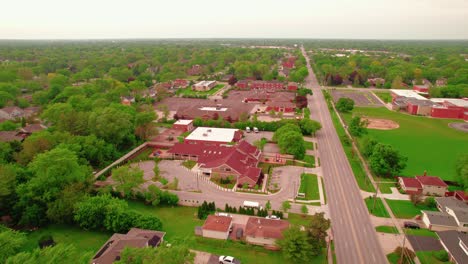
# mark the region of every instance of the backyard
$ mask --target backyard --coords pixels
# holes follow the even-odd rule
[[[375,118],[389,119],[396,122],[401,126],[397,129],[389,130],[382,130],[368,129],[368,135],[376,139],[380,142],[392,145],[408,158],[407,166],[400,175],[412,177],[416,175],[422,175],[426,170],[429,175],[438,176],[445,180],[451,181],[455,180],[455,164],[458,157],[466,152],[468,148],[468,134],[451,128],[447,124],[460,121],[444,119],[435,119],[404,114],[390,111],[385,108],[354,108],[353,114],[363,116]],[[347,114],[343,114],[345,120],[350,121],[352,114]]]

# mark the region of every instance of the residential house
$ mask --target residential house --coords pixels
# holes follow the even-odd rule
[[[422,193],[422,186],[420,182],[415,178],[403,177],[398,177],[398,181],[401,188],[404,191],[408,194],[418,194]]]
[[[429,195],[444,196],[445,194],[448,190],[448,185],[438,177],[430,176],[416,176],[416,179],[421,183],[422,189],[422,193],[426,195]]]
[[[438,237],[441,244],[448,253],[450,258],[450,261],[456,264],[461,264],[468,263],[468,234],[451,230],[452,231],[442,231],[436,232]]]
[[[204,237],[218,239],[226,240],[228,238],[230,230],[232,226],[232,218],[227,216],[208,215],[207,219],[202,227],[202,236]]]
[[[442,180],[438,177],[430,176],[416,176],[415,178],[403,177],[398,177],[398,181],[400,186],[406,193],[411,194],[419,194],[440,196],[444,196],[448,190],[448,185]]]
[[[203,71],[203,70],[202,66],[201,66],[197,64],[198,65],[193,65],[187,72],[187,74],[192,76],[197,75],[201,75]]]
[[[27,124],[26,126],[20,129],[19,129],[18,133],[19,135],[23,135],[26,137],[32,134],[33,133],[41,131],[48,128],[45,125],[41,124]]]
[[[201,81],[193,85],[193,90],[200,91],[206,91],[210,90],[216,86],[217,82],[215,81]]]
[[[20,142],[24,140],[24,137],[20,136],[17,131],[0,131],[0,142],[5,142],[20,141]]]
[[[135,97],[131,96],[121,96],[121,104],[129,106],[133,103],[135,102]]]
[[[133,228],[126,234],[121,234],[115,233],[100,249],[96,254],[91,261],[92,264],[111,264],[120,259],[121,252],[127,247],[139,248],[148,247],[156,247],[162,243],[165,235],[165,232]]]
[[[5,107],[0,109],[0,118],[11,120],[20,119],[18,118],[24,117],[25,113],[24,110],[16,106],[8,106],[10,107]]]
[[[455,230],[464,232],[468,232],[468,205],[461,201],[453,197],[439,197],[435,199],[436,201],[439,212],[427,211],[422,211],[423,215],[422,219],[426,226],[431,230],[440,231],[451,230]]]
[[[251,244],[265,246],[276,246],[276,240],[283,238],[282,232],[288,228],[289,228],[289,224],[287,221],[281,220],[268,219],[256,217],[250,217],[247,222],[244,233],[246,241]]]
[[[235,87],[237,87],[239,89],[249,89],[249,82],[246,80],[238,80],[240,81],[236,82]]]

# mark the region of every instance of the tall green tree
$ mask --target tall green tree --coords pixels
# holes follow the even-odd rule
[[[46,247],[42,249],[37,248],[32,251],[28,251],[22,252],[13,256],[9,257],[6,262],[8,264],[24,264],[51,263],[55,264],[62,263],[70,263],[85,264],[89,262],[95,252],[85,251],[76,249],[73,245],[61,244],[52,247]]]
[[[381,176],[390,177],[398,175],[406,166],[407,158],[401,155],[398,150],[395,149],[390,145],[378,143],[374,148],[372,153],[369,158],[369,162],[371,170],[377,175]]]
[[[27,238],[25,234],[12,230],[8,228],[2,228],[0,225],[0,243],[1,247],[0,254],[0,263],[4,263],[9,257],[14,255],[20,251],[22,247],[26,244]]]
[[[123,197],[128,196],[132,196],[132,190],[140,185],[144,182],[143,175],[143,171],[139,167],[135,166],[131,166],[125,165],[112,170],[112,178],[116,183],[115,189],[120,192]]]
[[[325,218],[323,213],[317,213],[312,216],[310,221],[306,228],[308,240],[312,248],[310,253],[315,256],[321,254],[326,246],[327,231],[330,227],[331,221]]]
[[[312,251],[312,247],[308,240],[307,233],[302,231],[297,226],[293,226],[283,231],[283,238],[276,241],[277,245],[281,248],[284,256],[293,263],[310,263],[313,256]]]

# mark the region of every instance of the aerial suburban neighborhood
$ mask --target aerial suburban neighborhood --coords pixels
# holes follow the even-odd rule
[[[0,264],[46,263],[225,264],[238,263],[417,264],[468,264],[468,34],[457,29],[468,27],[468,4],[461,0],[439,6],[434,3],[384,1],[380,4],[334,0],[330,3],[271,3],[264,0],[234,3],[228,8],[210,0],[162,3],[140,0],[125,5],[106,1],[69,6],[46,0],[27,7],[14,2],[2,4],[6,11],[0,18]],[[374,18],[387,12],[393,14],[391,25]]]

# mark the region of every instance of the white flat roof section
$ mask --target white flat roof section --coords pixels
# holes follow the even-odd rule
[[[202,107],[198,109],[201,109],[199,110],[208,111],[214,111],[223,112],[227,111],[227,108],[223,107]]]
[[[468,100],[463,99],[449,98],[431,98],[430,100],[433,102],[438,103],[442,103],[445,101],[446,101],[453,104],[454,105],[461,107],[463,107],[467,108],[468,106]]]
[[[421,100],[426,100],[428,99],[424,97],[417,93],[412,90],[405,90],[395,89],[391,89],[390,91],[395,94],[399,96],[401,96],[409,98],[413,98]]]
[[[188,140],[214,141],[217,142],[232,142],[234,138],[235,132],[239,130],[237,129],[221,128],[199,127],[198,127],[188,136],[185,138]]]
[[[201,81],[197,83],[196,82],[195,86],[203,86],[208,85],[215,82],[216,81]]]
[[[188,125],[192,123],[194,121],[192,120],[188,120],[180,119],[182,120],[178,120],[173,124],[178,125]]]

